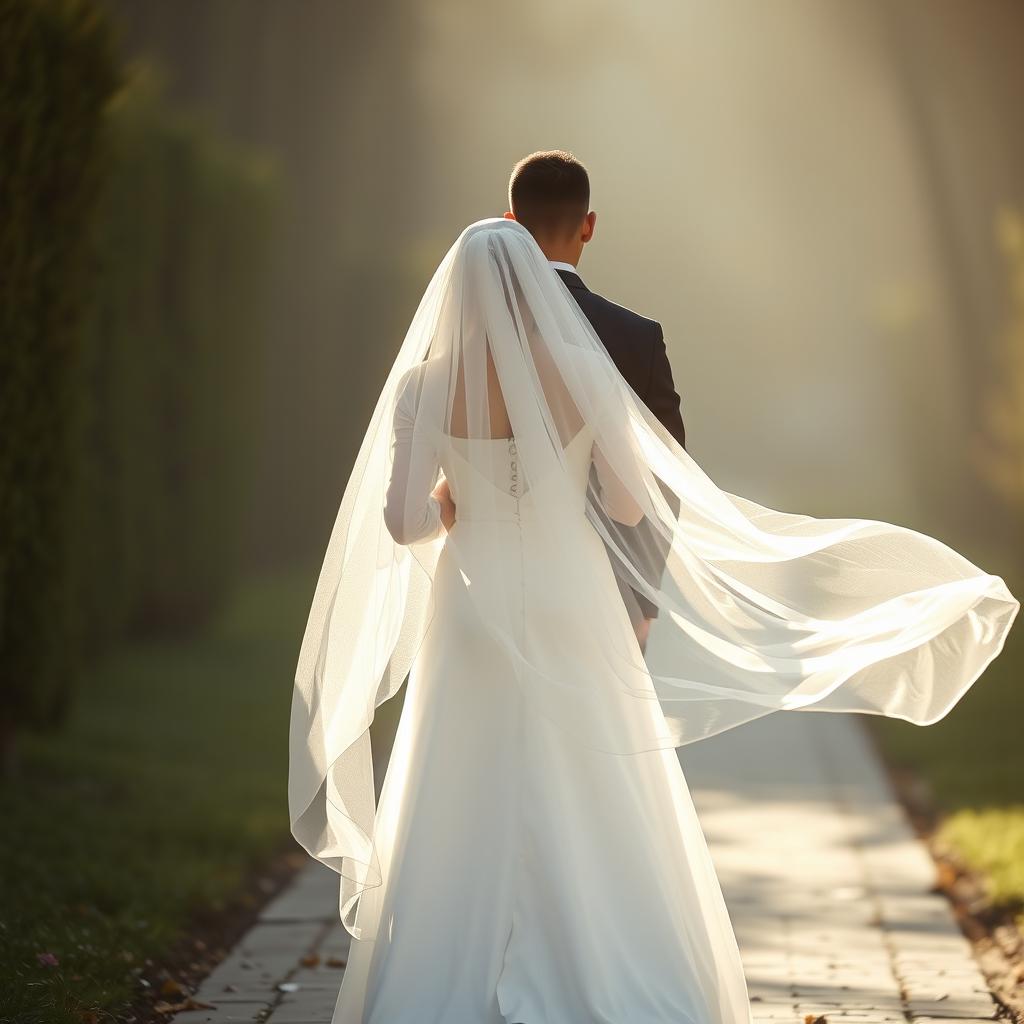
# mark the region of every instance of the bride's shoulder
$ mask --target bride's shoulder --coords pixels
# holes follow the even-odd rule
[[[397,385],[397,393],[401,395],[416,388],[426,380],[431,368],[431,364],[437,361],[432,359],[425,359],[409,368],[399,377]]]
[[[405,371],[399,378],[399,387],[403,387],[435,377],[442,372],[447,372],[449,359],[439,356],[430,356],[418,362]]]
[[[396,387],[396,405],[407,410],[415,408],[421,394],[433,382],[447,381],[447,374],[442,372],[445,368],[439,358],[431,357],[419,362],[400,375]]]

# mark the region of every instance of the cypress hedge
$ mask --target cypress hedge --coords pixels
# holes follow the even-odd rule
[[[237,573],[256,427],[253,422],[265,349],[266,274],[278,194],[277,170],[266,159],[224,143],[210,126],[169,106],[165,99],[161,74],[141,63],[131,69],[126,86],[111,105],[108,124],[114,174],[104,207],[99,252],[103,278],[88,347],[91,381],[80,536],[83,568],[78,606],[88,611],[85,639],[101,647],[126,630],[161,631],[191,629],[205,622],[220,606]]]
[[[91,249],[107,162],[101,139],[104,107],[119,81],[112,39],[106,19],[89,0],[0,0],[0,427],[0,747],[7,762],[12,732],[21,724],[48,725],[59,720],[67,704],[77,659],[72,645],[73,503],[69,500],[79,453],[75,431],[83,332],[96,282]]]
[[[265,282],[279,188],[276,169],[266,159],[223,141],[214,127],[167,104],[160,74],[144,64],[122,69],[102,9],[86,0],[0,0],[0,454],[0,740],[7,763],[17,729],[58,725],[65,716],[83,658],[97,655],[129,630],[191,630],[205,623],[224,601],[238,572],[259,375],[265,351]]]

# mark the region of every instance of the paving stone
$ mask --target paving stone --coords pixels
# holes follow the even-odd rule
[[[995,1016],[997,1007],[991,997],[978,997],[965,1000],[955,999],[927,1002],[910,1000],[910,1013],[912,1017],[922,1017],[944,1019],[954,1018],[959,1019],[971,1018],[980,1019],[984,1018],[991,1019]]]
[[[268,1008],[266,1003],[232,1003],[222,1005],[213,1010],[188,1011],[175,1016],[174,1020],[183,1024],[190,1022],[197,1024],[229,1024],[229,1022],[250,1022],[262,1020],[261,1014]]]
[[[217,1004],[244,1003],[262,1002],[268,1005],[276,1001],[278,994],[275,985],[271,984],[245,987],[221,986],[207,979],[200,987],[196,994],[198,1001]]]
[[[273,989],[278,982],[299,966],[299,959],[305,952],[305,946],[298,949],[277,951],[256,956],[237,948],[205,979],[201,991],[212,985],[214,991],[223,992],[229,985],[241,990],[252,990]]]
[[[325,930],[325,925],[320,922],[260,922],[247,932],[239,944],[241,950],[253,957],[257,957],[284,952],[301,955],[308,949],[314,949]]]
[[[352,940],[351,934],[336,919],[323,940],[319,948],[321,955],[326,958],[333,957],[347,960]]]
[[[799,1019],[794,1004],[768,1004],[755,1002],[751,1004],[752,1012],[756,1020],[771,1020],[775,1021]]]
[[[949,1001],[960,1004],[974,1000],[987,1011],[987,1003],[991,1000],[988,991],[980,987],[970,979],[948,979],[941,977],[909,981],[903,977],[903,985],[911,1008],[918,1005]]]
[[[279,1005],[275,1008],[271,1019],[277,1024],[297,1024],[301,1021],[320,1019],[330,1020],[337,1001],[337,986],[334,990],[320,989],[301,989],[297,992],[285,995]]]
[[[950,1024],[950,1018],[918,1016],[912,1016],[913,1024]],[[958,1024],[986,1024],[996,1018],[990,1016],[985,1016],[974,1018],[957,1018]]]
[[[296,877],[295,881],[265,907],[259,916],[263,922],[287,921],[325,921],[334,922],[338,920],[339,878],[338,874],[315,860]]]
[[[316,968],[304,968],[289,977],[289,981],[299,985],[301,991],[314,990],[330,990],[337,994],[344,973],[343,968],[318,967]]]

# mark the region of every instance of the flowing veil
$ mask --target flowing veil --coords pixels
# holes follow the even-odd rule
[[[778,710],[856,711],[930,724],[946,714],[999,652],[1020,606],[1001,578],[984,572],[948,546],[914,530],[875,520],[820,518],[774,510],[720,489],[649,411],[619,373],[591,326],[529,232],[515,221],[495,217],[468,225],[445,255],[425,291],[376,406],[346,487],[314,596],[297,666],[291,716],[289,802],[292,833],[309,853],[341,874],[341,917],[354,936],[359,893],[381,882],[374,842],[375,801],[369,728],[376,708],[396,692],[412,665],[433,613],[433,579],[443,547],[463,575],[483,628],[506,651],[525,699],[571,742],[619,756],[691,743]],[[504,524],[500,530],[468,529],[459,512],[451,533],[423,528],[437,512],[428,499],[443,451],[468,461],[511,457],[513,488],[476,489],[472,518]],[[607,586],[609,567],[622,582],[660,608],[658,670],[646,665],[617,589]],[[507,530],[527,530],[546,575],[527,586],[489,546],[515,544]],[[569,449],[582,436],[591,444],[594,468],[584,489],[570,471]],[[393,477],[398,440],[413,457],[400,482]]]

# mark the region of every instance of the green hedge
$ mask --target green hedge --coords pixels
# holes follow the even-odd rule
[[[158,72],[140,64],[111,106],[108,126],[114,171],[103,212],[99,254],[103,280],[88,347],[91,400],[85,424],[88,451],[80,516],[83,558],[78,606],[88,611],[83,634],[97,644],[129,627],[186,629],[203,622],[220,604],[234,578],[239,555],[255,426],[253,422],[265,345],[265,277],[277,196],[276,171],[264,160],[223,144],[209,127],[168,107]]]
[[[118,71],[107,24],[92,3],[81,0],[0,0],[0,661],[3,687],[0,697],[0,739],[6,752],[9,732],[21,723],[45,724],[61,717],[77,657],[71,643],[73,502],[69,501],[79,450],[75,415],[81,367],[83,327],[97,282],[90,254],[102,182],[107,170],[101,131],[104,105],[118,84]]]
[[[99,7],[70,0],[0,0],[0,174],[0,288],[0,665],[0,738],[5,751],[13,729],[59,722],[84,655],[99,652],[128,629],[192,629],[218,609],[236,578],[246,505],[260,367],[264,361],[266,275],[278,195],[277,171],[264,158],[222,141],[211,126],[168,105],[159,73],[144,64],[121,70]]]

